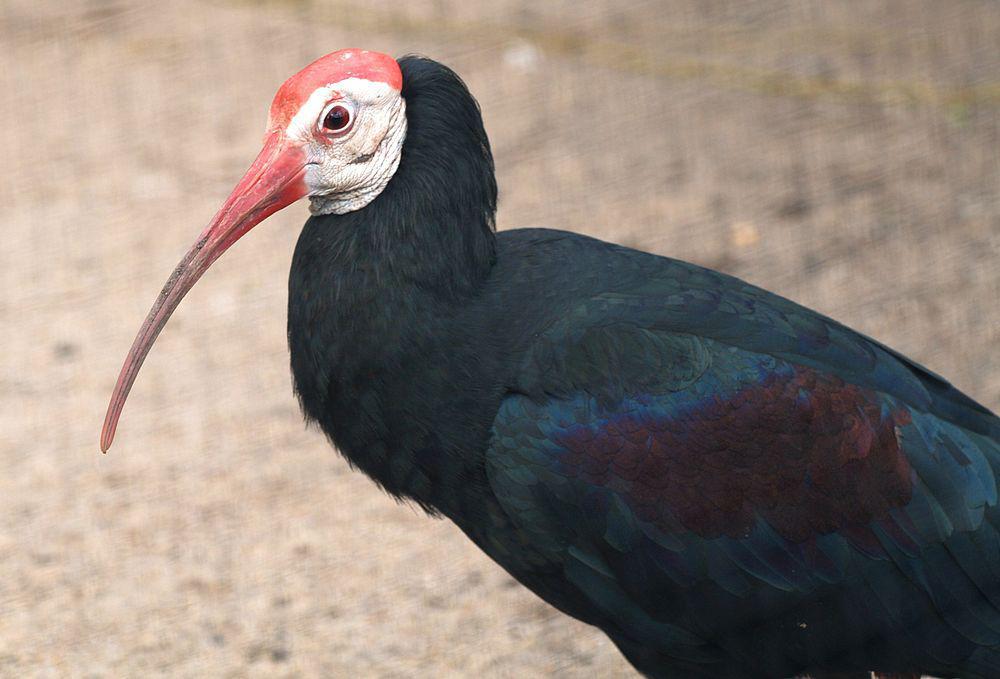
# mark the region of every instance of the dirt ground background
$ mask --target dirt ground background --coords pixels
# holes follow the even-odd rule
[[[291,390],[284,330],[287,270],[305,207],[296,205],[260,226],[212,269],[171,320],[138,379],[111,454],[100,456],[96,442],[107,399],[134,332],[173,266],[257,152],[268,103],[279,82],[313,58],[343,46],[432,55],[456,68],[480,100],[497,158],[503,227],[539,225],[571,229],[717,267],[800,301],[885,341],[933,368],[994,410],[1000,403],[1000,5],[993,1],[781,2],[551,2],[416,0],[409,2],[59,2],[4,0],[0,5],[0,594],[0,676],[633,676],[609,642],[595,631],[559,614],[518,586],[451,526],[392,501],[344,463],[317,431],[305,429]]]

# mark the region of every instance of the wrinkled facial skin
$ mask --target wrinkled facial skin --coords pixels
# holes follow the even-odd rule
[[[289,141],[301,143],[308,162],[305,178],[311,200],[311,210],[314,214],[343,213],[358,209],[366,205],[381,192],[397,168],[406,131],[405,103],[398,90],[386,83],[351,78],[316,89],[287,125],[283,133]],[[331,131],[324,127],[325,114],[336,104],[349,111],[350,121],[343,131]]]

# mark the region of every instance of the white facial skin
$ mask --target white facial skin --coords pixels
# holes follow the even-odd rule
[[[406,130],[405,103],[398,90],[385,83],[356,78],[350,78],[316,89],[285,128],[285,137],[303,144],[309,163],[305,178],[311,202],[310,211],[314,214],[341,214],[362,208],[373,200],[383,190],[398,166]],[[342,130],[331,130],[323,125],[329,112],[335,106],[341,106],[348,112],[350,120]]]

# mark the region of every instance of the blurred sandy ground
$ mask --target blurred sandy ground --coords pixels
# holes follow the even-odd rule
[[[316,430],[305,430],[291,391],[284,334],[287,268],[305,208],[298,205],[272,218],[220,261],[187,299],[161,338],[135,387],[112,454],[100,456],[96,443],[107,397],[134,332],[170,270],[255,155],[270,98],[282,79],[322,53],[346,46],[429,55],[453,65],[480,99],[494,146],[501,185],[501,227],[540,225],[573,229],[724,269],[830,314],[926,363],[993,409],[1000,406],[1000,10],[996,2],[611,2],[514,3],[508,0],[338,3],[142,2],[46,3],[6,0],[0,4],[0,647],[0,675],[64,676],[625,676],[631,673],[602,635],[551,610],[515,584],[451,526],[394,503],[346,466]]]

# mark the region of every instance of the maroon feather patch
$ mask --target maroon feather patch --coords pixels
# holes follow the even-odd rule
[[[891,509],[907,505],[911,496],[911,470],[897,434],[897,427],[910,423],[910,413],[904,408],[884,412],[878,393],[798,365],[789,375],[773,374],[760,383],[744,388],[729,398],[716,398],[681,416],[633,412],[602,423],[598,430],[586,426],[564,435],[560,441],[566,452],[560,461],[571,476],[617,491],[639,517],[670,533],[685,529],[706,537],[745,535],[755,523],[755,514],[763,517],[782,537],[797,542],[850,527],[857,540],[874,539],[864,527],[887,516]]]

